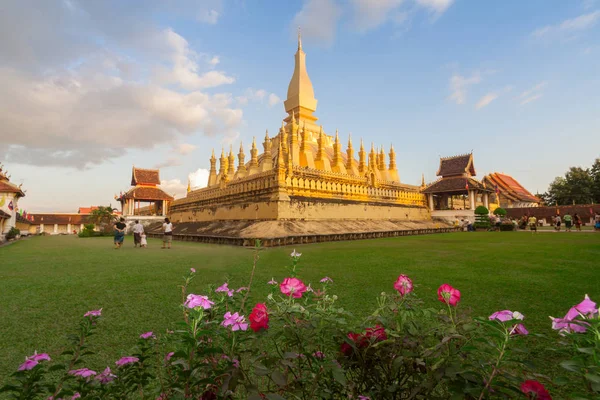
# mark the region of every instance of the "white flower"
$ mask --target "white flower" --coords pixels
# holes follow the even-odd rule
[[[517,311],[514,311],[512,317],[514,318],[512,319],[522,320],[524,319],[524,315]]]
[[[335,302],[338,298],[338,296],[337,295],[333,295],[332,298]]]
[[[271,292],[270,294],[268,294],[267,298],[270,302],[271,301],[273,300],[273,296]]]
[[[296,252],[295,248],[292,253],[291,252],[290,256],[295,258],[300,257],[302,253],[300,253]]]

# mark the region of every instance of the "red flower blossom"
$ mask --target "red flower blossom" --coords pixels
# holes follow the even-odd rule
[[[448,304],[452,306],[456,306],[460,300],[461,294],[459,290],[454,288],[448,284],[442,284],[438,289],[438,299],[442,302]]]
[[[549,393],[542,384],[535,380],[527,380],[522,383],[520,387],[522,392],[526,395],[528,399],[545,400],[553,400]]]
[[[269,319],[267,309],[265,303],[257,303],[249,316],[250,324],[250,328],[255,332],[257,332],[262,329],[268,330],[268,325]]]
[[[387,335],[386,335],[384,327],[380,325],[377,325],[373,328],[367,328],[366,331],[365,337],[374,341],[374,342],[378,342],[382,341],[387,340]]]

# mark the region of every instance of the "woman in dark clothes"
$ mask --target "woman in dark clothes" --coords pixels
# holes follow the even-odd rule
[[[115,249],[119,249],[122,245],[124,240],[126,227],[125,220],[122,216],[119,221],[115,223],[114,239]]]

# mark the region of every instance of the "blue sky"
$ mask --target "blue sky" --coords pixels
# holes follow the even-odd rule
[[[600,153],[600,0],[506,0],[499,2],[468,0],[303,0],[292,1],[180,0],[169,5],[159,0],[117,2],[9,0],[0,20],[0,137],[0,158],[17,184],[23,182],[28,194],[19,205],[31,211],[76,211],[77,207],[110,203],[114,194],[128,188],[132,165],[150,168],[160,166],[164,185],[170,193],[183,194],[189,175],[195,184],[203,185],[211,149],[244,143],[247,150],[253,136],[262,141],[266,129],[275,134],[285,116],[282,104],[293,69],[297,26],[301,26],[309,73],[319,102],[316,114],[328,134],[338,129],[344,142],[351,133],[355,145],[361,137],[368,143],[395,147],[401,181],[418,185],[422,172],[428,181],[434,180],[439,157],[473,151],[478,177],[496,171],[511,174],[532,192],[545,191],[552,179],[573,165],[589,166]]]

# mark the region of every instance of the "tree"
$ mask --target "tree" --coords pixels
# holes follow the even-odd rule
[[[590,170],[590,174],[593,182],[592,194],[594,203],[600,203],[600,158],[597,158],[592,166]]]
[[[111,206],[100,206],[96,209],[92,210],[89,219],[90,222],[98,226],[102,231],[107,232],[111,230],[114,221],[113,210]]]
[[[547,193],[548,195],[547,201],[548,205],[590,204],[594,199],[594,181],[590,169],[584,169],[580,167],[571,167],[564,177],[558,177],[551,183]]]

